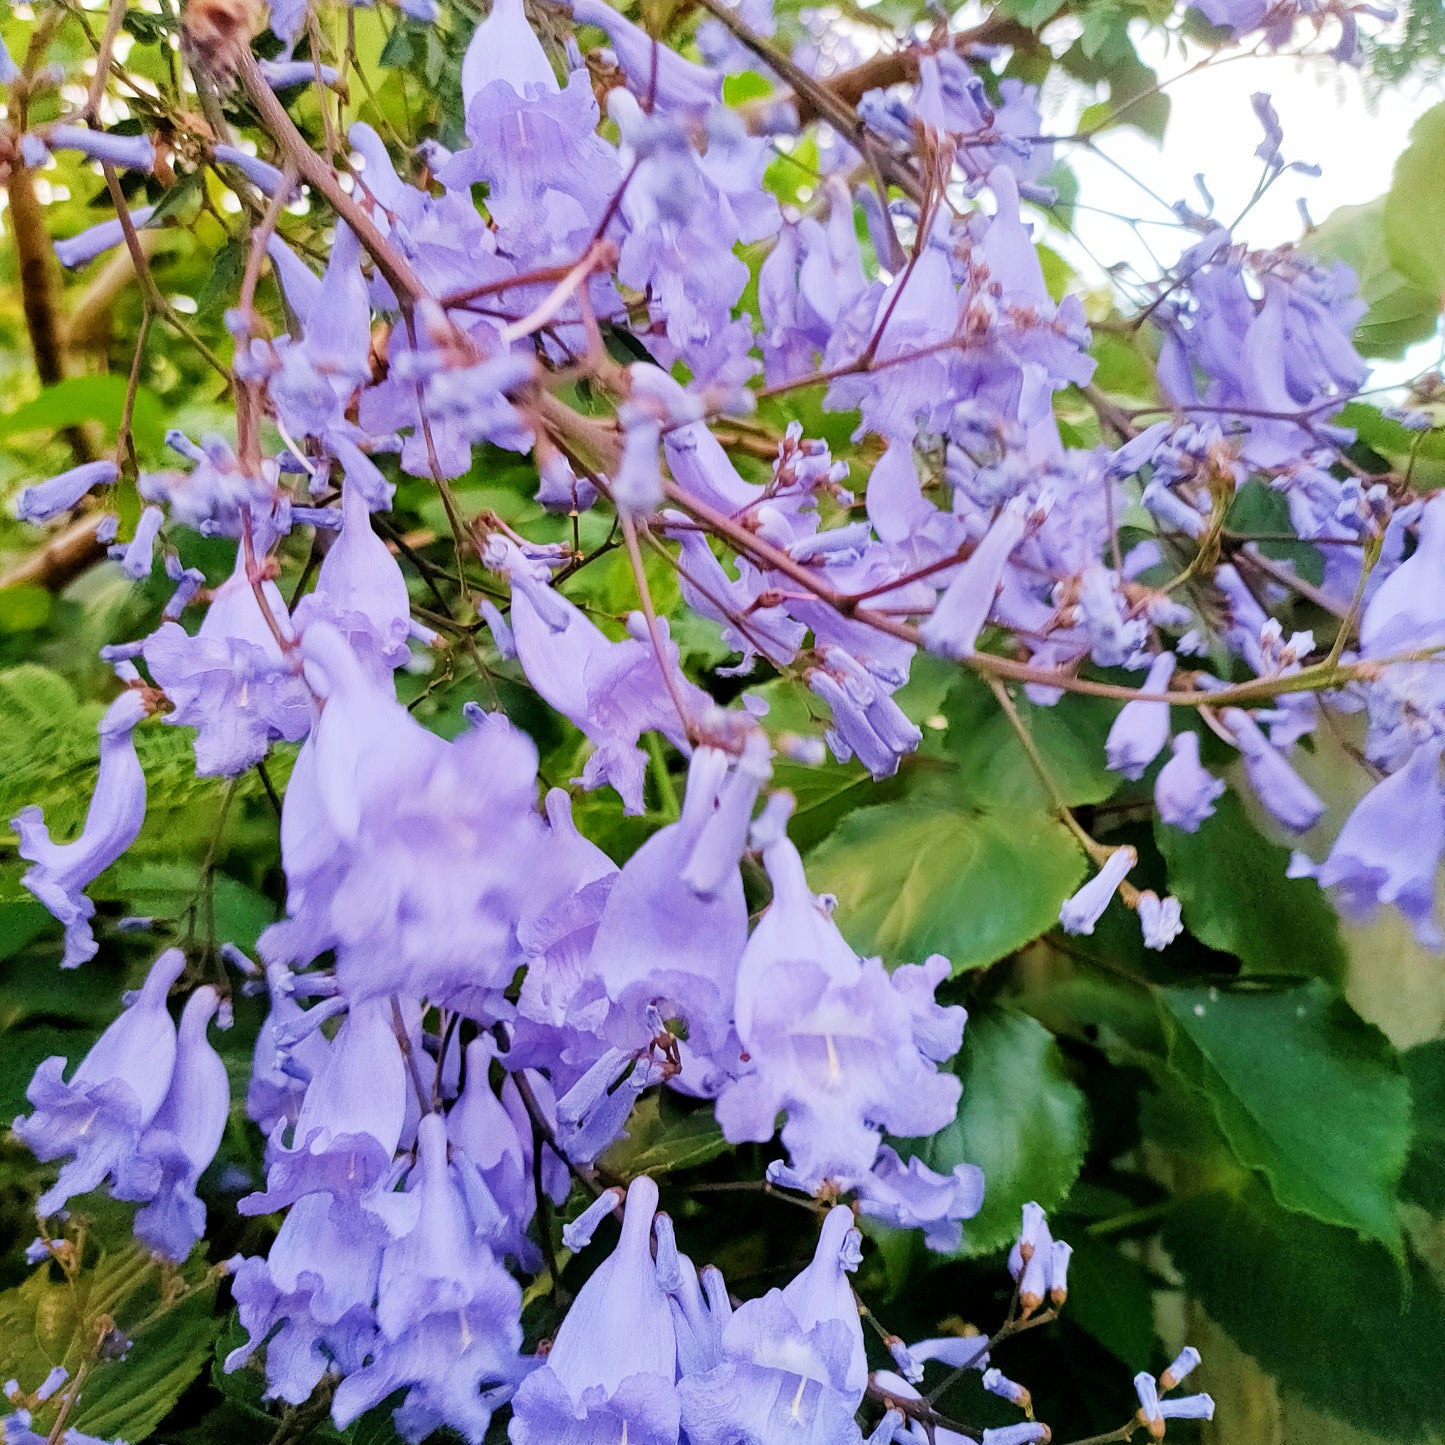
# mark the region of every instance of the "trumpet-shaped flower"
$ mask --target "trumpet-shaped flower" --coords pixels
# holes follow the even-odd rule
[[[11,822],[19,836],[19,855],[34,865],[22,876],[22,884],[66,927],[63,967],[72,968],[95,956],[98,949],[89,923],[95,907],[83,890],[130,847],[142,828],[146,805],[146,781],[135,751],[133,729],[151,710],[143,692],[128,689],[112,703],[99,724],[100,762],[96,785],[81,835],[69,844],[53,842],[39,806],[24,807]]]

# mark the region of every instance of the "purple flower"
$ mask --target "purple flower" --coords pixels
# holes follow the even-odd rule
[[[858,1309],[845,1275],[858,1261],[858,1238],[849,1209],[838,1206],[826,1218],[813,1261],[789,1286],[743,1304],[725,1321],[719,1338],[721,1361],[704,1372],[685,1375],[679,1384],[683,1428],[691,1445],[732,1445],[739,1441],[795,1440],[808,1445],[844,1445],[861,1439],[854,1418],[867,1379]]]
[[[572,1304],[544,1364],[523,1381],[514,1400],[509,1439],[517,1445],[601,1445],[624,1437],[638,1445],[676,1445],[681,1411],[676,1388],[677,1334],[670,1302],[660,1283],[650,1244],[658,1191],[650,1177],[638,1176],[629,1187],[621,1237],[614,1252],[585,1283]]]
[[[895,774],[901,757],[914,750],[923,737],[920,729],[910,721],[893,699],[887,684],[843,648],[831,645],[822,651],[824,667],[812,669],[807,675],[808,688],[830,705],[834,721],[826,736],[830,750],[841,763],[855,755],[874,778],[884,778]]]
[[[495,1242],[498,1252],[515,1256],[523,1268],[536,1269],[541,1255],[525,1234],[538,1205],[531,1172],[530,1127],[525,1135],[493,1089],[487,1071],[496,1051],[494,1042],[483,1034],[467,1045],[465,1081],[461,1094],[447,1116],[447,1133],[453,1149],[462,1153],[479,1172],[505,1223],[505,1233]],[[565,1201],[569,1180],[563,1184],[561,1203]]]
[[[1172,757],[1164,764],[1155,780],[1154,799],[1161,821],[1191,833],[1196,832],[1203,821],[1213,815],[1215,800],[1225,791],[1225,784],[1202,767],[1199,760],[1199,736],[1191,731],[1177,734],[1172,741]]]
[[[20,494],[16,507],[16,515],[23,521],[39,524],[71,510],[95,487],[113,485],[119,477],[118,467],[112,461],[95,461],[82,464],[39,484],[25,488]]]
[[[154,146],[148,137],[120,135],[67,124],[54,124],[46,132],[46,142],[52,150],[64,149],[78,151],[92,161],[108,164],[120,169],[151,170],[155,162]]]
[[[127,690],[112,703],[99,724],[100,760],[96,784],[80,838],[65,844],[53,842],[39,806],[26,806],[11,822],[19,837],[18,854],[35,865],[22,876],[21,883],[66,927],[63,967],[72,968],[95,956],[97,946],[89,923],[95,907],[82,890],[122,855],[140,833],[147,803],[145,778],[135,751],[133,729],[152,709],[143,691]]]
[[[353,1005],[307,1089],[288,1145],[283,1143],[284,1123],[276,1125],[267,1145],[267,1190],[244,1197],[237,1206],[244,1215],[265,1214],[289,1205],[304,1195],[322,1192],[353,1200],[373,1185],[388,1171],[403,1130],[409,1087],[389,1000],[371,999]]]
[[[1155,1378],[1144,1371],[1133,1379],[1140,1404],[1139,1418],[1155,1441],[1165,1438],[1167,1419],[1176,1418],[1213,1420],[1214,1402],[1208,1394],[1199,1394],[1172,1400],[1160,1398]]]
[[[215,1155],[225,1128],[231,1098],[225,1065],[207,1037],[207,1028],[220,1005],[219,993],[209,985],[194,992],[183,1010],[169,1090],[140,1140],[135,1155],[118,1174],[114,1192],[117,1198],[146,1202],[135,1219],[135,1234],[166,1260],[182,1262],[204,1231],[206,1210],[194,1191],[198,1180]]]
[[[1444,740],[1437,738],[1418,747],[1404,766],[1377,784],[1354,808],[1323,863],[1314,864],[1302,852],[1293,855],[1288,872],[1291,877],[1312,876],[1325,888],[1333,889],[1342,912],[1352,918],[1368,917],[1379,904],[1394,904],[1409,922],[1421,944],[1437,949],[1445,942],[1433,913],[1438,866],[1445,847],[1445,800],[1440,787],[1439,766]]]
[[[722,73],[686,60],[669,47],[653,38],[602,0],[571,0],[570,8],[575,21],[602,29],[611,41],[619,63],[634,93],[663,111],[703,114],[722,100]]]
[[[1145,890],[1138,895],[1137,910],[1145,947],[1152,950],[1163,950],[1182,932],[1181,906],[1178,899],[1171,897],[1160,898],[1151,890]]]
[[[495,534],[486,543],[482,559],[490,569],[508,576],[512,589],[511,624],[520,661],[530,683],[543,698],[590,737],[596,748],[583,771],[582,785],[590,789],[609,782],[622,796],[627,813],[640,813],[646,756],[636,745],[641,733],[655,728],[681,749],[687,745],[686,730],[639,613],[627,639],[613,643],[573,604],[549,587],[547,565],[527,558],[514,542]],[[666,640],[665,623],[660,623],[667,666],[682,703],[699,718],[711,707],[711,700],[678,671],[676,647]]]
[[[92,226],[70,237],[54,242],[53,248],[57,258],[66,269],[76,269],[89,263],[105,252],[121,244],[124,238],[124,230],[120,219],[111,219]],[[147,226],[157,207],[146,206],[132,210],[129,214],[132,225],[137,230]]]
[[[289,645],[293,632],[284,602],[274,582],[250,582],[244,545],[238,548],[234,572],[213,594],[207,614],[196,634],[190,637],[177,622],[165,622],[144,644],[144,656],[153,678],[174,705],[168,723],[196,728],[195,748],[197,773],[235,776],[263,759],[274,740],[296,741],[305,735],[313,720],[311,702],[298,671],[272,631],[272,622]],[[265,600],[270,620],[263,614],[258,592]]]
[[[430,1112],[419,1121],[417,1161],[405,1193],[379,1196],[371,1207],[383,1214],[391,1239],[383,1249],[377,1288],[378,1333],[368,1365],[348,1373],[334,1395],[332,1417],[342,1429],[395,1391],[406,1388],[406,1397],[393,1415],[402,1437],[415,1443],[445,1424],[475,1445],[484,1440],[493,1410],[521,1373],[521,1288],[501,1267],[477,1233],[455,1166],[449,1162],[446,1125],[441,1116]]]
[[[983,1172],[976,1166],[964,1163],[955,1166],[949,1174],[940,1175],[915,1156],[904,1162],[892,1146],[882,1145],[872,1169],[855,1184],[860,1212],[898,1228],[922,1229],[928,1248],[945,1253],[956,1252],[961,1242],[963,1221],[974,1217],[983,1205],[985,1182]]]
[[[1060,925],[1070,934],[1090,934],[1119,887],[1138,859],[1133,847],[1123,846],[1113,850],[1093,878],[1089,879],[1060,909]]]
[[[1281,824],[1292,831],[1302,833],[1318,822],[1326,806],[1299,776],[1275,747],[1265,738],[1252,717],[1240,709],[1230,708],[1223,711],[1222,720],[1234,735],[1237,746],[1244,756],[1246,771],[1251,785],[1262,804]]]
[[[733,767],[730,755],[714,747],[700,747],[691,758],[681,818],[651,836],[624,866],[610,892],[597,931],[589,968],[601,980],[611,1004],[604,1033],[611,1042],[628,1049],[644,1047],[654,1033],[646,1019],[651,1005],[665,1018],[685,1020],[688,1055],[697,1054],[705,1070],[710,1059],[725,1065],[739,958],[747,941],[747,909],[739,866],[754,800],[771,773],[766,736],[753,729]],[[706,1090],[706,1075],[693,1080],[684,1066],[684,1083]]]
[[[375,1218],[353,1204],[323,1192],[304,1195],[290,1207],[267,1256],[231,1260],[232,1286],[241,1324],[250,1334],[247,1343],[230,1352],[224,1363],[227,1371],[238,1369],[264,1344],[268,1398],[277,1397],[292,1405],[304,1404],[333,1363],[345,1375],[362,1368],[376,1337],[374,1306],[385,1232]]]
[[[307,1028],[298,1022],[306,1017],[295,997],[295,981],[287,969],[273,963],[264,970],[271,1005],[256,1038],[247,1090],[246,1114],[268,1137],[281,1125],[294,1125],[308,1084],[324,1062],[329,1044],[318,1027]]]
[[[750,1058],[749,1072],[724,1086],[716,1111],[725,1136],[734,1142],[770,1140],[780,1113],[788,1115],[781,1134],[793,1173],[810,1192],[829,1179],[850,1188],[875,1165],[883,1130],[904,1138],[933,1134],[954,1116],[960,1085],[955,1077],[938,1073],[934,1061],[948,1058],[959,1048],[965,1016],[963,1008],[934,1005],[933,990],[949,972],[948,960],[936,956],[921,966],[902,966],[889,975],[878,959],[859,960],[808,887],[798,853],[779,826],[764,848],[764,861],[773,885],[773,902],[749,941],[739,966],[735,1012],[738,1034]]]
[[[1040,1307],[1046,1297],[1057,1305],[1064,1303],[1067,1292],[1067,1274],[1072,1247],[1053,1239],[1043,1210],[1035,1201],[1023,1205],[1021,1232],[1008,1257],[1008,1270],[1019,1286],[1020,1303],[1026,1315]],[[987,1362],[986,1357],[980,1357],[978,1367],[983,1369]]]
[[[955,659],[969,656],[993,606],[1009,557],[1024,535],[1030,510],[1029,505],[1016,497],[1004,509],[967,561],[960,567],[928,617],[920,627],[920,637],[930,650]]]
[[[56,1182],[40,1196],[36,1208],[41,1218],[57,1213],[72,1196],[89,1192],[109,1176],[115,1178],[131,1162],[146,1126],[155,1118],[169,1090],[176,1053],[176,1030],[167,1009],[167,994],[185,967],[184,953],[175,948],[160,955],[140,991],[90,1049],[67,1083],[61,1078],[67,1061],[62,1057],[49,1057],[38,1067],[26,1094],[34,1112],[13,1121],[15,1135],[44,1163],[70,1155]]]
[[[165,520],[163,511],[157,506],[148,506],[143,509],[131,542],[125,546],[112,549],[112,556],[119,555],[122,571],[133,580],[142,581],[152,573],[154,562],[154,545]]]
[[[343,485],[341,531],[321,562],[315,590],[297,606],[297,625],[303,630],[311,616],[324,616],[340,630],[352,648],[380,680],[389,679],[394,668],[404,665],[411,657],[406,643],[411,629],[410,603],[404,578],[396,559],[372,528],[367,500],[354,482]]]
[[[1115,720],[1106,739],[1107,766],[1112,770],[1120,772],[1131,781],[1138,781],[1169,740],[1169,703],[1135,700],[1126,704]],[[1154,659],[1142,688],[1147,693],[1166,692],[1177,661],[1173,652],[1163,652]]]

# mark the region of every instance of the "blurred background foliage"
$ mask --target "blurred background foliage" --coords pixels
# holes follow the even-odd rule
[[[989,1194],[956,1259],[930,1255],[915,1237],[875,1229],[858,1287],[887,1328],[907,1338],[998,1321],[1007,1302],[1002,1258],[1025,1200],[1039,1199],[1076,1251],[1070,1299],[1060,1323],[1021,1342],[1006,1362],[1063,1441],[1111,1428],[1130,1412],[1130,1376],[1161,1367],[1185,1337],[1202,1347],[1219,1415],[1206,1437],[1239,1445],[1445,1439],[1445,967],[1392,922],[1343,929],[1312,882],[1287,880],[1285,843],[1231,794],[1196,836],[1154,828],[1149,790],[1102,767],[1111,705],[1075,696],[1048,710],[1020,705],[1069,802],[1096,838],[1137,848],[1139,883],[1178,894],[1191,931],[1162,956],[1143,952],[1134,922],[1111,912],[1091,938],[1064,938],[1053,920],[1085,869],[981,683],[923,655],[900,700],[928,737],[894,780],[874,786],[857,767],[778,768],[799,799],[794,832],[852,944],[894,962],[944,951],[956,969],[946,993],[969,1008],[960,1117],[934,1140],[908,1142],[940,1170],[964,1159],[984,1167]],[[187,140],[206,101],[183,83],[175,0],[145,0],[125,15],[128,125],[177,138],[162,176],[134,180],[131,202],[158,204],[164,225],[144,233],[164,310],[136,359],[147,301],[123,250],[72,275],[49,266],[59,347],[36,365],[11,206],[0,251],[0,490],[113,448],[134,365],[133,466],[162,466],[166,428],[225,431],[228,337],[221,320],[241,275],[243,235],[238,203]],[[126,1211],[98,1200],[76,1212],[74,1271],[25,1264],[42,1170],[11,1138],[0,1142],[0,1376],[34,1383],[56,1362],[91,1371],[75,1427],[138,1444],[333,1439],[323,1405],[282,1413],[264,1405],[252,1370],[227,1377],[217,1363],[237,1341],[219,1261],[262,1245],[269,1226],[230,1207],[258,1176],[260,1141],[240,1113],[259,1004],[239,995],[224,1048],[236,1082],[236,1114],[204,1189],[212,1218],[208,1256],[176,1271],[149,1263],[130,1241]],[[58,834],[80,826],[94,777],[96,716],[113,685],[96,649],[152,629],[169,589],[163,579],[139,586],[4,515],[0,531],[0,819],[39,801]],[[141,915],[187,949],[194,976],[214,977],[221,941],[249,950],[283,901],[273,805],[290,765],[285,749],[236,785],[194,778],[187,735],[157,724],[139,735],[152,803],[142,839],[93,889],[104,923]],[[100,959],[73,975],[57,974],[57,928],[18,886],[22,867],[11,837],[0,843],[0,1120],[15,1116],[40,1059],[81,1054],[156,950],[156,936],[103,929]],[[740,1294],[760,1293],[808,1251],[808,1220],[760,1192],[719,1195],[706,1186],[762,1176],[766,1153],[726,1147],[711,1120],[667,1099],[645,1105],[612,1162],[622,1172],[655,1171],[695,1259],[717,1261]],[[1355,267],[1370,305],[1356,342],[1382,361],[1437,338],[1445,271],[1445,106],[1427,111],[1380,201],[1330,216],[1303,243]],[[576,774],[581,736],[538,702],[462,612],[440,500],[430,486],[403,478],[388,526],[407,560],[416,607],[449,641],[431,675],[401,678],[417,717],[450,734],[469,699],[504,708],[536,738],[549,784]],[[996,75],[1077,87],[1087,129],[1118,121],[1167,141],[1169,98],[1138,54],[1139,34],[1170,19],[1168,0],[1004,0],[1012,56]],[[480,7],[451,0],[434,28],[409,22],[392,7],[321,12],[328,49],[345,59],[345,117],[370,121],[403,157],[421,139],[459,140],[458,63]],[[1065,148],[1055,177],[1062,199],[1037,229],[1050,283],[1087,291],[1100,391],[1124,406],[1156,404],[1144,334],[1102,276],[1076,276],[1064,259],[1073,195]],[[47,62],[80,76],[103,19],[87,4],[10,5],[0,33],[17,58],[42,34]],[[571,525],[540,513],[528,463],[485,452],[455,490],[468,515],[490,509],[537,540]],[[1440,80],[1445,34],[1440,0],[1417,0],[1366,61],[1374,87]],[[1445,432],[1410,435],[1364,400],[1348,408],[1363,471],[1407,464],[1421,490],[1445,485]],[[98,171],[64,154],[36,186],[45,231],[65,237],[111,212]],[[657,756],[647,817],[625,820],[610,795],[578,799],[583,828],[622,861],[674,806],[680,763]],[[1301,769],[1333,806],[1310,843],[1329,838],[1366,785],[1347,738],[1321,733]],[[727,658],[712,625],[682,613],[673,574],[659,563],[650,580],[691,668],[725,699],[739,684],[710,672]],[[635,602],[623,554],[610,552],[573,578],[568,593],[611,627]],[[916,0],[844,1],[827,12],[833,39],[930,23]],[[796,418],[846,456],[854,418],[822,412],[816,390],[761,409],[765,428]],[[787,205],[811,199],[811,140],[775,160],[767,182]],[[794,681],[758,681],[779,731],[807,720],[811,697]],[[669,0],[642,0],[641,15],[656,31],[686,37],[698,16]],[[215,581],[229,569],[228,548],[186,535],[168,540]],[[281,229],[302,252],[322,252],[324,219],[293,205]],[[1097,411],[1066,392],[1059,410],[1075,445],[1098,441]],[[134,1342],[125,1361],[92,1358],[101,1313]],[[1263,531],[1275,498],[1243,490],[1231,524]],[[282,559],[288,596],[311,575],[310,543],[294,537]],[[299,123],[323,147],[321,112],[306,89],[284,97]],[[779,0],[782,40],[815,34],[797,0]],[[75,98],[55,88],[34,97],[31,120],[55,119]],[[347,1432],[354,1443],[395,1439],[382,1410]],[[729,101],[744,105],[770,88],[762,76],[730,81]],[[606,550],[608,519],[578,518],[583,547]],[[243,133],[255,129],[241,97],[210,98]],[[138,510],[133,467],[120,489],[123,536]],[[1203,732],[1204,761],[1227,772],[1229,753]],[[529,1300],[533,1339],[556,1311]],[[1319,563],[1306,543],[1292,546],[1301,576]],[[285,324],[269,281],[259,303]],[[991,1419],[982,1393],[959,1411]],[[740,435],[739,465],[762,465]]]

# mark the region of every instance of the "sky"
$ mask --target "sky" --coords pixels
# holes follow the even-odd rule
[[[1296,203],[1302,197],[1317,224],[1339,207],[1370,202],[1388,190],[1394,160],[1407,146],[1411,124],[1430,106],[1445,99],[1445,87],[1404,84],[1372,97],[1357,71],[1320,57],[1250,56],[1187,74],[1204,52],[1171,46],[1159,35],[1140,34],[1140,55],[1167,84],[1172,106],[1163,147],[1128,126],[1105,133],[1097,143],[1106,160],[1079,147],[1068,147],[1068,159],[1080,180],[1081,200],[1135,217],[1167,219],[1167,212],[1135,182],[1140,180],[1167,202],[1183,199],[1202,205],[1191,177],[1202,172],[1220,218],[1231,222],[1248,202],[1262,170],[1253,153],[1263,134],[1249,101],[1256,91],[1269,92],[1284,131],[1283,157],[1321,166],[1319,178],[1292,171],[1281,177],[1240,226],[1239,238],[1261,248],[1298,240],[1305,227]],[[1109,218],[1080,212],[1075,222],[1078,235],[1094,254],[1110,262],[1126,257],[1147,269],[1148,256],[1125,227]],[[1378,384],[1413,375],[1439,355],[1438,341],[1414,348],[1402,362],[1380,364],[1373,379]],[[1062,91],[1044,96],[1046,128],[1057,133],[1071,128],[1079,102]],[[1167,263],[1193,237],[1163,228],[1145,227],[1143,235]]]

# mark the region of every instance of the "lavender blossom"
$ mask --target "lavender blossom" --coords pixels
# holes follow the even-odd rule
[[[1138,781],[1169,740],[1169,704],[1138,699],[1127,703],[1115,720],[1106,739],[1106,754],[1109,768],[1122,774],[1131,781]],[[1166,692],[1175,669],[1176,659],[1172,652],[1165,652],[1158,655],[1151,664],[1141,691],[1148,693]]]
[[[23,875],[21,882],[65,927],[65,946],[62,967],[73,968],[95,956],[98,949],[89,923],[95,907],[83,890],[130,847],[142,828],[146,804],[146,781],[135,751],[133,729],[152,709],[143,691],[127,690],[112,703],[99,724],[100,762],[96,785],[80,837],[65,845],[52,841],[39,806],[26,806],[11,822],[19,837],[18,854],[35,865]]]
[[[150,171],[156,162],[154,146],[148,137],[121,135],[65,124],[54,124],[45,133],[46,143],[53,150],[61,149],[77,151],[90,160],[123,169]]]
[[[270,581],[251,583],[245,545],[238,546],[234,572],[213,594],[206,616],[196,634],[190,637],[177,622],[166,622],[144,642],[144,655],[152,675],[174,706],[166,722],[194,728],[197,773],[234,776],[261,761],[275,740],[297,741],[311,726],[312,710],[307,692],[286,650],[294,634],[280,590]]]
[[[95,461],[81,464],[42,483],[24,489],[20,494],[16,507],[16,514],[21,520],[35,524],[48,521],[74,508],[94,487],[114,485],[120,473],[113,461]]]
[[[571,15],[578,23],[596,26],[604,31],[612,43],[618,61],[633,91],[662,110],[702,114],[721,100],[723,76],[715,70],[689,62],[601,0],[570,0]]]
[[[1332,889],[1342,912],[1353,918],[1368,918],[1379,904],[1396,905],[1424,946],[1439,949],[1445,941],[1434,915],[1436,876],[1445,844],[1445,800],[1440,787],[1439,766],[1444,740],[1437,738],[1418,747],[1404,766],[1374,786],[1349,815],[1325,861],[1316,865],[1303,853],[1294,853],[1288,869],[1290,877],[1315,877],[1322,887]]]
[[[1123,846],[1113,850],[1094,876],[1063,904],[1060,911],[1060,925],[1070,934],[1090,934],[1127,875],[1138,859],[1133,847]]]
[[[843,1445],[861,1440],[853,1415],[860,1403],[867,1376],[858,1310],[846,1277],[859,1261],[859,1243],[850,1210],[838,1206],[826,1218],[812,1263],[786,1287],[745,1303],[727,1318],[719,1339],[721,1361],[705,1372],[686,1374],[679,1384],[683,1429],[692,1445],[730,1445],[738,1440],[761,1441],[786,1438]]]
[[[677,1330],[649,1245],[659,1191],[651,1179],[640,1175],[629,1186],[621,1237],[616,1249],[582,1287],[557,1333],[547,1360],[523,1381],[515,1396],[508,1438],[516,1445],[550,1445],[561,1440],[573,1445],[596,1445],[626,1437],[637,1445],[676,1445],[681,1410],[676,1386]]]
[[[72,236],[55,242],[53,248],[58,260],[69,270],[77,269],[89,263],[105,252],[121,244],[126,234],[120,219],[111,219],[92,226]],[[156,210],[155,206],[146,206],[130,211],[129,218],[133,228],[138,230],[148,225]]]
[[[225,1065],[205,1034],[221,1003],[220,996],[213,987],[198,988],[187,1002],[179,1026],[174,1065],[167,1094],[142,1135],[135,1153],[119,1173],[113,1194],[118,1198],[145,1202],[135,1219],[135,1234],[162,1258],[179,1263],[185,1259],[204,1231],[206,1210],[195,1194],[197,1182],[218,1149],[229,1112],[230,1092]]]
[[[1240,709],[1229,708],[1223,711],[1222,720],[1235,736],[1236,744],[1244,756],[1246,769],[1251,785],[1263,806],[1284,826],[1294,832],[1303,833],[1320,820],[1326,806],[1299,776],[1275,747],[1264,737],[1254,719]]]
[[[377,1335],[368,1365],[348,1373],[334,1395],[332,1417],[342,1429],[397,1390],[408,1392],[393,1416],[400,1434],[415,1443],[445,1423],[473,1445],[482,1445],[495,1405],[505,1399],[521,1372],[521,1288],[503,1270],[476,1230],[455,1165],[449,1163],[446,1126],[440,1114],[429,1113],[419,1121],[417,1161],[406,1193],[379,1196],[371,1206],[382,1215],[392,1239],[383,1248],[377,1287]]]
[[[773,902],[749,940],[739,966],[735,1014],[738,1034],[751,1062],[747,1072],[723,1088],[716,1114],[726,1136],[734,1142],[771,1139],[779,1113],[788,1114],[781,1134],[793,1172],[809,1191],[829,1179],[852,1188],[877,1160],[882,1129],[903,1138],[933,1134],[954,1115],[960,1086],[956,1077],[939,1073],[934,1064],[958,1051],[965,1017],[963,1009],[934,1005],[933,990],[949,972],[948,960],[936,956],[921,966],[903,966],[889,974],[878,959],[860,960],[846,944],[825,909],[809,891],[797,851],[780,830],[764,846],[764,861],[773,884]]]
[[[160,955],[142,987],[118,1019],[108,1026],[66,1082],[62,1077],[66,1062],[64,1057],[49,1057],[38,1068],[25,1094],[34,1112],[18,1117],[12,1126],[18,1138],[44,1163],[69,1156],[55,1183],[40,1196],[36,1208],[41,1218],[57,1213],[71,1197],[88,1192],[109,1177],[116,1178],[131,1163],[145,1129],[157,1115],[168,1092],[176,1057],[176,1031],[167,1009],[167,994],[185,967],[184,953],[175,948]]]
[[[1204,820],[1213,815],[1215,802],[1225,789],[1225,784],[1202,767],[1199,758],[1199,736],[1191,731],[1175,735],[1172,745],[1172,755],[1156,777],[1154,792],[1155,805],[1162,821],[1191,833],[1196,832]]]

